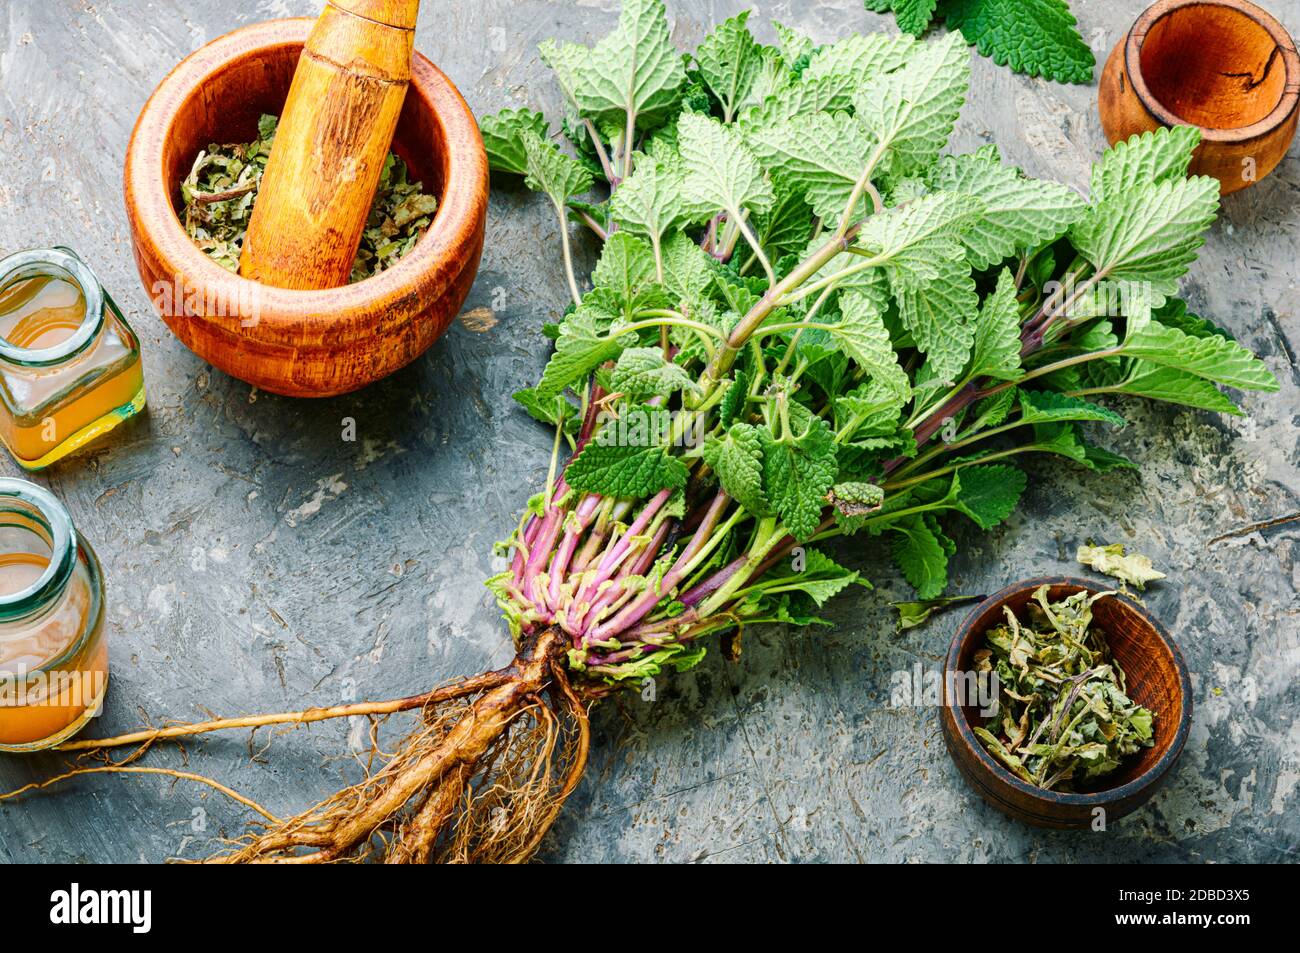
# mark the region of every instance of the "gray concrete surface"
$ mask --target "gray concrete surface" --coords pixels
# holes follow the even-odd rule
[[[263,18],[315,13],[317,0],[6,0],[0,7],[0,252],[65,242],[81,250],[122,304],[144,342],[150,411],[106,442],[38,478],[64,499],[106,565],[113,677],[107,712],[92,732],[117,732],[145,722],[291,708],[405,693],[506,660],[509,640],[480,581],[494,571],[491,543],[506,534],[545,467],[550,437],[511,404],[510,391],[533,381],[546,356],[537,328],[566,301],[553,221],[541,204],[516,191],[493,195],[484,265],[467,307],[476,310],[409,369],[357,395],[310,404],[263,394],[206,366],[176,341],[153,313],[132,266],[120,189],[121,162],[132,124],[148,93],[179,58],[228,29]],[[953,589],[984,592],[1026,575],[1070,569],[1074,545],[1086,537],[1131,542],[1171,573],[1147,601],[1180,641],[1194,675],[1196,720],[1179,773],[1146,809],[1099,834],[1040,833],[985,807],[962,782],[942,747],[935,710],[890,707],[890,676],[915,664],[937,667],[958,618],[897,636],[886,603],[908,591],[885,559],[861,546],[846,548],[878,586],[834,603],[831,631],[750,633],[739,665],[712,656],[696,671],[662,684],[653,704],[633,696],[598,713],[589,775],[544,848],[547,861],[1290,861],[1300,852],[1300,522],[1212,542],[1249,524],[1300,513],[1300,375],[1293,356],[1300,347],[1300,165],[1295,150],[1271,179],[1229,200],[1185,286],[1195,310],[1218,319],[1266,359],[1283,384],[1280,394],[1246,396],[1244,420],[1140,404],[1129,408],[1134,424],[1108,443],[1142,462],[1142,474],[1088,475],[1056,461],[1039,462],[1019,514],[992,536],[963,532]],[[247,816],[217,795],[157,778],[99,778],[0,805],[0,861],[150,861],[203,855],[218,835],[238,832]],[[477,112],[528,103],[556,115],[559,96],[534,50],[546,36],[591,40],[615,21],[615,0],[425,0],[417,44],[455,79]],[[1091,89],[1023,79],[977,58],[973,90],[954,144],[967,149],[990,140],[1030,173],[1082,186],[1103,143]],[[336,723],[293,732],[253,759],[243,734],[188,745],[187,761],[286,814],[305,807],[360,771],[350,754],[359,727]],[[864,11],[860,0],[760,3],[755,27],[770,39],[769,14],[822,40],[893,24]],[[1085,34],[1104,54],[1142,7],[1140,0],[1073,0]],[[744,3],[674,0],[675,36],[684,47]],[[50,776],[59,757],[0,757],[0,789]],[[1300,1],[1269,0],[1289,28],[1300,31]],[[153,754],[154,764],[181,764],[176,751]],[[357,441],[341,440],[346,418],[356,420]]]

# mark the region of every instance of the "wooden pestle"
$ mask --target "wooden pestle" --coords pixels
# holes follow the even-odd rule
[[[347,284],[410,80],[418,0],[329,0],[315,25],[301,54],[261,183],[241,255],[240,275],[273,286],[295,289],[333,288]]]

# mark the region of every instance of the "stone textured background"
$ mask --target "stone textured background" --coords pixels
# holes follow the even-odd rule
[[[265,395],[208,367],[181,346],[154,315],[134,273],[121,197],[121,162],[133,122],[149,92],[178,59],[226,30],[264,18],[315,14],[318,0],[6,0],[0,7],[0,253],[64,242],[83,252],[143,338],[150,411],[98,447],[38,477],[64,500],[106,565],[113,680],[99,734],[155,722],[395,696],[506,661],[509,642],[480,580],[495,572],[491,550],[543,476],[551,440],[508,396],[534,379],[546,357],[538,328],[566,302],[552,215],[525,193],[499,188],[493,197],[483,266],[463,319],[415,365],[358,395],[311,403]],[[1194,675],[1196,719],[1179,772],[1148,807],[1099,834],[1045,833],[1016,824],[987,807],[964,785],[943,749],[935,710],[890,707],[890,676],[901,669],[938,667],[959,615],[898,636],[885,603],[908,589],[880,554],[846,547],[878,587],[834,602],[835,629],[813,632],[753,631],[738,666],[712,656],[694,672],[664,683],[654,704],[631,697],[598,713],[589,776],[547,843],[545,859],[632,861],[1289,861],[1300,851],[1300,521],[1214,541],[1252,523],[1300,514],[1298,274],[1300,270],[1300,166],[1296,151],[1258,187],[1229,198],[1185,289],[1194,309],[1221,322],[1264,357],[1283,385],[1280,394],[1246,396],[1244,419],[1139,404],[1127,408],[1133,425],[1105,440],[1142,463],[1142,474],[1086,475],[1055,459],[1031,464],[1031,488],[1013,520],[990,536],[962,530],[952,589],[985,592],[1026,575],[1072,570],[1073,547],[1086,537],[1132,543],[1171,573],[1147,601],[1180,642]],[[247,818],[217,794],[159,779],[96,777],[0,806],[0,861],[147,861],[200,856]],[[558,93],[534,51],[544,37],[591,41],[614,24],[616,0],[424,0],[417,45],[455,79],[476,112],[527,104],[557,115]],[[1028,172],[1085,188],[1089,166],[1103,147],[1093,88],[1027,80],[976,57],[973,90],[953,145],[964,150],[992,141]],[[331,723],[279,737],[261,757],[239,734],[188,745],[189,762],[287,815],[359,774],[351,753],[363,726]],[[768,40],[773,17],[825,40],[894,24],[864,11],[860,0],[760,3],[752,24]],[[1072,0],[1084,34],[1103,57],[1144,5],[1138,0]],[[685,48],[745,3],[672,0],[676,40]],[[51,775],[61,758],[0,756],[0,790]],[[1291,31],[1300,31],[1298,0],[1268,0]],[[356,419],[358,441],[340,440],[346,417]],[[176,750],[153,754],[154,763],[179,764]]]

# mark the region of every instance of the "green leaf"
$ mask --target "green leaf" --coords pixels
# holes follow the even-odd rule
[[[675,489],[685,485],[689,472],[682,460],[668,454],[664,447],[656,445],[646,446],[602,443],[598,440],[586,445],[565,469],[565,480],[574,490],[621,498],[646,498],[664,489]]]
[[[734,218],[739,218],[745,208],[759,214],[770,209],[774,201],[774,193],[757,160],[741,140],[735,129],[704,116],[686,113],[678,121],[681,154],[685,173],[683,192],[701,220],[722,209]]]
[[[886,327],[876,302],[868,295],[858,291],[842,293],[840,302],[841,320],[830,329],[836,342],[850,358],[891,393],[905,399],[910,389],[907,375],[900,366]]]
[[[957,192],[979,198],[984,211],[961,236],[971,265],[978,269],[988,268],[1021,250],[1035,249],[1060,237],[1083,215],[1086,205],[1081,196],[1061,184],[1027,178],[1016,168],[1001,164],[996,146],[988,146],[972,154],[942,157],[930,178],[934,189]]]
[[[875,142],[888,149],[890,172],[895,175],[924,170],[933,165],[948,139],[965,99],[970,75],[970,59],[959,34],[953,33],[940,40],[922,45],[904,68],[877,77],[859,90],[854,99],[856,114]]]
[[[539,397],[547,398],[561,393],[565,388],[582,380],[593,370],[606,361],[616,358],[627,342],[634,339],[629,335],[623,339],[608,336],[602,329],[610,324],[610,315],[586,301],[562,323],[556,343],[556,350],[549,361],[535,390]]]
[[[1158,366],[1142,360],[1134,360],[1124,380],[1106,389],[1115,392],[1184,405],[1221,413],[1243,416],[1243,412],[1210,381],[1175,368]]]
[[[763,438],[764,487],[768,498],[781,518],[790,534],[800,541],[810,538],[817,530],[828,491],[834,483],[837,472],[833,434],[825,421],[810,414],[805,431],[797,435],[787,435],[778,441],[767,428],[758,428]]]
[[[1152,306],[1159,306],[1165,297],[1177,294],[1177,282],[1195,258],[1204,241],[1203,234],[1213,222],[1218,207],[1219,181],[1200,176],[1184,180],[1171,180],[1137,187],[1098,203],[1072,230],[1072,239],[1079,252],[1093,264],[1100,278],[1141,284],[1151,290]]]
[[[922,625],[936,612],[940,612],[957,605],[983,600],[985,595],[963,595],[951,597],[909,602],[893,602],[889,604],[900,613],[896,630],[900,632]]]
[[[859,573],[841,566],[828,556],[815,549],[806,549],[803,554],[803,569],[795,574],[762,581],[754,588],[769,596],[777,593],[796,592],[807,595],[819,608],[850,585],[856,584],[871,588],[869,583],[862,579]]]
[[[749,94],[760,73],[762,66],[761,49],[745,25],[750,12],[747,10],[718,24],[699,46],[694,55],[702,79],[722,105],[725,120],[730,121]]]
[[[518,390],[512,396],[535,420],[554,426],[558,425],[563,421],[575,420],[575,408],[563,396],[558,394],[543,396],[534,388]]]
[[[814,48],[814,43],[810,38],[800,32],[773,19],[772,26],[778,38],[781,56],[787,65],[791,66],[802,57],[812,55]]]
[[[1023,389],[1019,392],[1022,421],[1027,424],[1043,424],[1070,421],[1098,421],[1118,427],[1127,426],[1124,418],[1110,410],[1082,399],[1053,391],[1032,391]]]
[[[757,428],[745,423],[734,423],[721,438],[711,439],[705,443],[703,454],[705,462],[716,472],[723,490],[754,516],[761,517],[770,514],[770,507],[763,488],[763,459],[764,439]]]
[[[1001,380],[1017,380],[1021,375],[1021,348],[1019,307],[1016,297],[1014,277],[1008,269],[1002,269],[996,288],[984,301],[974,328],[971,368],[968,374],[972,377],[990,377]]]
[[[648,156],[642,156],[637,159],[633,173],[621,183],[611,196],[609,210],[611,219],[627,232],[647,238],[656,243],[660,242],[666,233],[689,221],[691,212],[682,196],[682,172],[676,165]]]
[[[1156,322],[1151,322],[1129,335],[1122,347],[1126,355],[1143,359],[1157,365],[1174,368],[1228,386],[1269,392],[1279,390],[1278,381],[1263,363],[1248,350],[1235,342],[1215,335],[1196,337]]]
[[[776,199],[771,211],[754,217],[754,231],[758,241],[771,260],[776,261],[786,254],[798,253],[805,247],[813,227],[813,212],[800,190],[792,187],[781,186],[776,189]]]
[[[929,26],[934,15],[938,0],[892,0],[891,4],[900,30],[918,37],[922,35]]]
[[[982,206],[977,199],[953,193],[936,193],[916,200],[902,208],[888,209],[867,219],[860,230],[857,245],[882,261],[901,286],[916,287],[947,274],[953,262],[964,264],[964,249],[960,242],[963,232],[982,211]],[[854,260],[840,255],[836,262]]]
[[[560,151],[553,143],[543,140],[533,128],[521,128],[519,135],[525,154],[526,185],[533,190],[542,192],[548,196],[558,209],[562,209],[570,197],[582,194],[592,189],[593,180],[590,171],[576,160]]]
[[[1005,520],[1014,509],[1026,486],[1026,474],[1018,468],[1000,464],[965,466],[954,477],[954,492],[953,507],[972,519],[980,528],[987,531]]]
[[[898,281],[891,271],[891,282],[899,307],[899,315],[904,325],[911,331],[917,347],[927,356],[931,373],[941,381],[955,380],[966,366],[970,355],[974,337],[974,321],[979,304],[974,282],[964,261],[936,258],[933,265],[944,269],[934,280],[913,288]]]
[[[624,0],[617,28],[591,48],[578,44],[544,41],[539,48],[543,60],[554,69],[560,82],[581,113],[606,131],[623,130],[629,123],[642,132],[648,131],[672,115],[686,78],[682,58],[673,45],[662,0]]]
[[[714,264],[710,256],[684,232],[675,231],[665,240],[662,252],[664,260],[665,287],[675,301],[698,305],[708,294],[714,283]]]
[[[521,134],[527,128],[542,140],[548,135],[548,125],[542,113],[525,108],[503,110],[495,114],[482,116],[479,120],[479,126],[491,170],[522,175],[527,173],[527,156]]]
[[[863,126],[847,113],[826,113],[818,112],[746,130],[746,141],[766,167],[785,184],[805,197],[808,203],[828,227],[837,225],[850,195],[874,148],[872,140]],[[851,219],[870,209],[870,200],[864,196]]]
[[[650,247],[644,240],[624,232],[617,232],[606,241],[592,276],[594,287],[610,290],[625,307],[636,302],[639,296],[654,284],[656,271],[654,256]]]
[[[1193,151],[1201,139],[1200,130],[1192,126],[1176,126],[1147,132],[1118,142],[1106,151],[1093,167],[1091,182],[1091,199],[1094,204],[1100,204],[1108,199],[1121,197],[1133,189],[1169,180],[1180,180],[1186,177]]]
[[[945,0],[944,13],[949,29],[959,30],[982,54],[1018,72],[1062,82],[1075,83],[1091,83],[1095,59],[1091,50],[1078,33],[1076,21],[1064,0]]]
[[[920,599],[931,599],[940,595],[947,585],[947,572],[948,554],[938,538],[921,516],[917,515],[892,523],[889,528],[896,533],[891,548],[893,557],[905,577],[917,592]]]
[[[828,496],[829,501],[839,514],[852,517],[864,516],[879,509],[884,499],[884,490],[879,484],[852,481],[834,485]]]
[[[856,92],[876,78],[901,69],[921,46],[909,36],[888,36],[882,32],[863,35],[851,35],[815,51],[796,88],[802,91],[798,96],[810,105],[815,101],[814,109],[837,111],[850,109]]]
[[[665,396],[679,390],[697,390],[697,384],[682,366],[665,360],[661,349],[652,347],[637,347],[624,350],[620,356],[612,374],[612,391],[626,395],[636,400],[657,396]]]
[[[747,374],[743,371],[738,371],[726,391],[719,406],[718,414],[723,427],[728,427],[734,422],[743,418],[745,411],[745,406],[750,382]]]

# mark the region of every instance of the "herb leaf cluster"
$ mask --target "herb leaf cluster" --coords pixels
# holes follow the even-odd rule
[[[1125,422],[1101,397],[1133,394],[1231,414],[1240,412],[1219,386],[1273,391],[1278,385],[1262,362],[1175,297],[1218,208],[1217,182],[1185,175],[1198,133],[1186,127],[1133,138],[1108,151],[1094,167],[1090,198],[1005,165],[993,145],[962,155],[944,154],[968,88],[971,58],[960,33],[925,43],[909,36],[853,35],[822,47],[778,23],[776,46],[757,42],[743,13],[717,26],[693,55],[674,50],[661,0],[626,0],[616,30],[593,47],[551,42],[541,48],[566,95],[562,150],[541,113],[515,108],[480,120],[492,167],[545,195],[556,213],[570,304],[550,333],[556,347],[536,386],[515,395],[528,412],[557,428],[550,477],[508,543],[512,567],[490,582],[516,632],[557,624],[573,637],[573,668],[605,680],[639,679],[699,660],[702,635],[757,620],[811,624],[828,593],[867,581],[815,547],[848,534],[890,555],[923,601],[946,589],[956,521],[989,531],[1010,516],[1028,481],[1016,458],[1050,454],[1095,471],[1136,466],[1093,440],[1096,429]],[[587,229],[602,245],[589,281],[575,273],[571,225]]]

